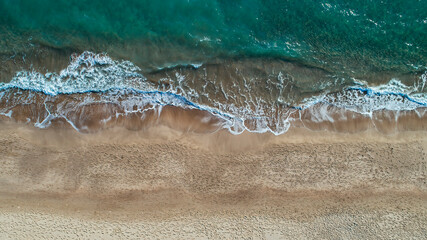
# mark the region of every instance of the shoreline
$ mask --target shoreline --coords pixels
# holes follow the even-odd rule
[[[228,238],[232,236],[247,236],[251,238],[291,238],[304,236],[308,238],[397,236],[404,237],[422,236],[427,218],[427,187],[425,179],[427,139],[424,131],[410,131],[386,135],[373,130],[353,134],[324,131],[315,132],[304,129],[293,129],[282,135],[244,133],[240,135],[233,135],[225,131],[208,134],[181,131],[160,125],[141,131],[131,131],[118,127],[90,134],[82,134],[68,128],[39,129],[10,121],[1,121],[0,126],[1,168],[0,175],[0,222],[14,222],[16,227],[7,226],[2,237],[22,239],[29,230],[36,239],[45,236],[62,237],[79,235],[85,237],[101,237],[108,233],[110,238],[142,236],[168,238]],[[54,224],[69,224],[70,228],[54,233],[45,233],[42,227],[51,228]],[[40,219],[35,222],[22,219]],[[115,232],[117,228],[128,231]],[[220,229],[228,229],[226,235]]]
[[[108,94],[98,93],[64,94],[56,96],[51,96],[29,90],[10,89],[2,92],[0,100],[0,119],[8,121],[9,120],[37,125],[41,128],[72,128],[83,133],[93,133],[117,127],[123,127],[129,130],[144,130],[161,125],[165,125],[176,130],[201,133],[211,133],[227,129],[234,134],[240,134],[244,132],[261,133],[270,132],[276,135],[280,135],[293,128],[304,128],[314,131],[326,131],[348,133],[355,133],[367,131],[374,129],[384,134],[393,134],[404,131],[427,131],[427,107],[420,107],[410,110],[389,110],[385,109],[377,110],[367,113],[360,113],[354,110],[325,103],[317,103],[312,106],[302,109],[298,109],[288,106],[282,106],[272,112],[272,116],[264,115],[260,117],[253,116],[246,119],[220,112],[212,111],[208,108],[198,108],[191,105],[155,104],[143,101],[144,95],[129,93],[123,94],[123,98],[109,99]],[[278,118],[279,114],[284,116]]]

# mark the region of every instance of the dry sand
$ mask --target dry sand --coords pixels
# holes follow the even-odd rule
[[[0,129],[0,239],[259,239],[425,239],[427,235],[427,138],[425,132],[419,131],[385,135],[371,130],[360,133],[349,134],[293,129],[286,134],[278,137],[267,134],[244,134],[235,137],[224,131],[210,134],[185,133],[162,126],[154,127],[144,131],[130,131],[119,127],[91,134],[80,134],[71,129],[53,128],[42,130],[27,125],[1,121]]]

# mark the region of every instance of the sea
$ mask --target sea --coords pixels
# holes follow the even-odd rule
[[[208,0],[38,0],[0,0],[0,116],[4,118],[42,128],[59,126],[70,127],[82,133],[90,133],[120,125],[133,130],[141,130],[160,122],[168,115],[168,124],[185,125],[187,131],[208,132],[226,130],[233,134],[240,134],[244,132],[284,134],[293,127],[344,132],[358,132],[372,128],[385,133],[400,131],[427,130],[427,0],[317,0]]]

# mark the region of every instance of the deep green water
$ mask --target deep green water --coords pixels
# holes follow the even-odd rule
[[[178,63],[207,62],[213,59],[254,57],[286,59],[321,68],[336,74],[346,73],[358,76],[374,72],[401,72],[405,73],[419,71],[427,66],[427,0],[359,1],[326,1],[244,0],[240,1],[212,0],[168,0],[158,1],[136,0],[38,0],[0,0],[0,28],[2,32],[1,50],[4,55],[28,50],[27,43],[75,51],[113,52],[140,65],[165,66]]]

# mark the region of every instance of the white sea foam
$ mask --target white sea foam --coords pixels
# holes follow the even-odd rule
[[[143,75],[139,73],[140,69],[132,63],[128,61],[116,61],[104,54],[96,54],[89,52],[85,52],[79,55],[72,56],[72,60],[67,68],[57,73],[49,73],[43,74],[36,71],[19,71],[16,75],[9,83],[1,83],[0,88],[9,88],[13,87],[43,92],[50,95],[65,94],[69,94],[81,92],[96,91],[103,91],[114,88],[128,88],[143,89],[147,91],[154,90],[154,87],[148,83]]]
[[[267,88],[271,91],[278,89],[279,97],[274,104],[258,95],[254,94],[260,86],[250,79],[243,78],[242,87],[235,83],[227,89],[222,82],[205,82],[200,90],[196,90],[189,85],[185,75],[177,73],[173,82],[167,89],[162,89],[149,81],[140,73],[140,69],[131,62],[113,60],[105,54],[96,54],[89,52],[85,52],[80,55],[74,55],[68,67],[58,73],[48,73],[44,74],[34,71],[21,71],[8,83],[0,83],[0,89],[5,90],[13,88],[41,92],[52,97],[61,94],[96,92],[103,92],[95,99],[89,95],[76,105],[62,105],[56,109],[50,109],[46,106],[48,116],[34,123],[36,127],[48,127],[53,119],[64,118],[75,128],[79,130],[72,121],[66,117],[68,112],[86,104],[97,103],[113,103],[118,104],[124,109],[125,113],[144,112],[148,109],[156,109],[160,112],[163,106],[167,105],[204,110],[224,120],[224,127],[234,134],[239,134],[244,131],[259,132],[271,132],[275,134],[281,134],[287,131],[295,119],[290,116],[297,111],[305,110],[319,103],[319,107],[312,109],[312,122],[334,121],[333,113],[329,110],[328,106],[333,106],[369,116],[374,112],[380,110],[414,110],[421,107],[427,107],[427,96],[425,92],[427,73],[423,74],[418,82],[412,86],[408,86],[396,79],[391,79],[387,84],[376,86],[369,86],[365,81],[359,81],[353,86],[339,92],[322,94],[304,99],[301,103],[292,107],[279,107],[292,105],[284,100],[283,95],[292,93],[292,78],[279,72],[273,81],[269,80]],[[10,108],[1,109],[0,114],[11,117],[11,112]],[[25,99],[19,98],[20,103],[31,103],[31,95]],[[210,99],[208,103],[201,104],[199,100],[202,96]],[[225,100],[216,99],[212,94],[220,94]],[[213,92],[206,91],[208,85],[213,88]],[[100,121],[108,122],[108,117]],[[4,97],[1,92],[0,98]]]

